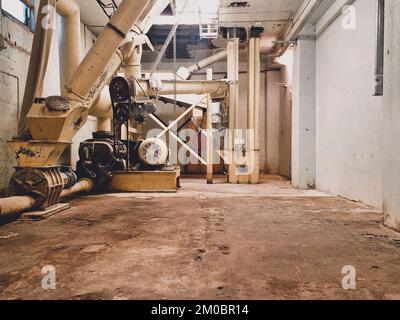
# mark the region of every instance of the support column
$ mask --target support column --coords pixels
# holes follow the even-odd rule
[[[235,184],[239,182],[238,178],[237,169],[235,162],[235,130],[237,127],[238,121],[237,106],[239,99],[239,39],[235,39],[227,45],[228,54],[227,61],[228,80],[230,81],[229,100],[229,136],[228,149],[229,157],[225,153],[224,157],[229,160],[229,168],[228,179],[229,183]]]
[[[303,189],[311,189],[315,188],[316,178],[316,51],[315,28],[311,25],[307,25],[300,34],[294,52],[293,96],[292,129],[292,182],[294,186]]]
[[[383,136],[383,199],[384,221],[385,225],[400,232],[400,133],[400,58],[400,25],[398,17],[400,16],[400,1],[396,0],[386,0],[385,37],[385,50],[384,87]]]
[[[207,118],[207,172],[206,176],[208,185],[209,184],[213,184],[213,166],[214,160],[213,136],[212,117],[212,100],[210,94],[208,94],[207,97],[207,112],[206,110]],[[207,80],[213,80],[213,70],[211,69],[207,69]]]
[[[250,38],[249,53],[248,80],[249,85],[248,88],[248,131],[251,135],[250,139],[252,140],[248,147],[251,147],[249,160],[252,162],[248,164],[250,168],[249,184],[258,184],[260,175],[260,137],[259,126],[260,106],[259,108],[260,100],[260,47],[260,38]]]

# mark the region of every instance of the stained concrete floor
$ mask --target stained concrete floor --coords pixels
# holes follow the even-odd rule
[[[400,299],[400,238],[398,234],[381,226],[382,215],[367,206],[315,191],[302,191],[292,188],[288,182],[276,177],[263,177],[263,183],[257,186],[216,184],[209,186],[203,180],[187,179],[183,181],[184,189],[177,194],[117,194],[85,197],[72,201],[73,208],[41,222],[16,222],[0,226],[0,299]],[[357,271],[357,289],[349,291],[341,289],[342,269],[346,265],[353,265]],[[44,290],[41,286],[42,277],[41,268],[49,264],[56,268],[57,290]]]

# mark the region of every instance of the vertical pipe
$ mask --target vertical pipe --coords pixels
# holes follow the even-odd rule
[[[384,47],[385,43],[384,39],[385,35],[385,0],[377,0],[376,19],[376,49],[375,72],[375,87],[374,96],[383,96],[383,89],[384,83],[383,85],[384,71]]]
[[[247,144],[246,148],[247,152],[246,158],[247,166],[249,171],[248,174],[249,174],[247,182],[250,182],[250,177],[253,173],[254,169],[254,136],[255,138],[254,129],[254,121],[255,117],[254,110],[255,86],[254,80],[255,78],[255,63],[254,59],[255,57],[254,53],[255,45],[255,38],[251,38],[248,43],[248,50],[247,73],[247,129],[246,134]]]
[[[239,39],[235,39],[228,44],[227,68],[228,74],[228,81],[230,82],[229,99],[229,122],[228,139],[229,167],[228,179],[229,183],[235,184],[239,182],[238,178],[237,169],[235,161],[235,131],[238,125],[237,106],[239,99]],[[224,158],[228,158],[226,154]]]
[[[104,131],[111,132],[112,130],[112,120],[111,118],[103,117],[97,117],[97,131]]]
[[[124,74],[127,79],[131,81],[135,79],[141,79],[142,75],[142,66],[141,61],[143,53],[143,48],[141,44],[137,45],[132,41],[123,46],[124,57],[125,57],[123,62],[124,68]],[[132,119],[130,122],[130,126],[137,129],[137,138],[142,139],[143,137],[144,125],[140,123],[136,123],[136,121]],[[132,139],[134,139],[134,135],[128,132],[127,133],[127,137],[131,136]]]
[[[63,43],[64,49],[62,55],[61,91],[62,95],[66,94],[65,84],[72,76],[82,59],[81,44],[81,33],[80,10],[79,6],[75,0],[57,0],[56,6],[58,15],[59,13],[62,17],[63,33]]]
[[[250,184],[259,184],[260,166],[260,135],[259,124],[260,106],[259,108],[260,100],[260,78],[261,74],[260,61],[260,38],[255,38],[254,43],[254,49],[253,53],[254,57],[254,79],[253,83],[254,85],[253,114],[254,118],[253,122],[254,130],[253,132],[254,136],[254,148],[252,156],[253,162],[253,170],[250,176]]]
[[[212,102],[210,94],[208,94],[207,97],[207,108],[206,112],[207,118],[207,172],[206,177],[208,185],[209,184],[213,184],[213,164],[214,160],[213,153],[213,139],[212,116]],[[213,70],[211,69],[207,69],[207,80],[213,80]]]

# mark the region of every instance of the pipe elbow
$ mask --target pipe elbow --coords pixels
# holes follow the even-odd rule
[[[80,9],[79,5],[76,0],[57,0],[56,5],[56,9],[58,14],[64,17],[71,17],[73,16],[80,15]]]

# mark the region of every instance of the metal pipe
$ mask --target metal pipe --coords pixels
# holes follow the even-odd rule
[[[80,8],[76,0],[57,0],[56,5],[56,9],[58,14],[63,17],[63,53],[62,62],[61,85],[61,92],[64,96],[66,92],[65,86],[66,82],[72,77],[82,59],[81,44],[81,31],[80,12]]]
[[[82,179],[73,186],[72,188],[68,189],[64,189],[61,194],[60,198],[65,198],[70,197],[79,193],[87,193],[91,191],[93,187],[93,182],[89,179]]]
[[[284,42],[277,45],[276,49],[273,54],[266,55],[270,58],[277,58],[283,55],[289,47],[292,41],[296,40],[296,38],[306,23],[308,19],[318,6],[321,2],[321,0],[305,0],[296,15],[294,19],[291,27],[287,29],[282,40]]]
[[[228,182],[233,184],[239,182],[235,160],[235,130],[238,129],[239,89],[239,39],[235,39],[228,44],[227,48],[228,52],[227,65],[228,79],[230,82],[229,97],[228,101],[229,113],[229,124],[228,149],[229,155]]]
[[[385,33],[385,0],[377,0],[376,19],[376,47],[375,70],[375,87],[374,96],[383,96],[384,90],[384,53],[385,39],[384,41]]]
[[[228,53],[227,50],[223,50],[211,56],[200,61],[188,68],[188,70],[190,73],[194,73],[211,65],[219,61],[221,61],[227,58]]]
[[[254,70],[254,79],[253,83],[254,87],[254,97],[253,104],[254,102],[253,114],[254,118],[253,122],[254,136],[253,171],[250,175],[250,184],[259,184],[260,168],[260,129],[259,131],[260,123],[259,117],[260,115],[260,83],[261,79],[260,64],[260,39],[256,38],[254,41]]]
[[[27,196],[13,196],[15,197],[1,198],[0,201],[0,216],[12,215],[15,214],[30,210],[36,205],[36,201],[33,197]],[[71,188],[69,189],[64,189],[61,194],[59,199],[70,197],[79,193],[87,193],[91,191],[93,187],[93,182],[89,179],[82,179]]]
[[[218,62],[226,60],[228,55],[228,49],[223,49],[225,50],[220,51],[215,54],[208,57],[198,62],[187,68],[186,67],[182,67],[178,70],[177,74],[183,79],[189,79],[193,73],[196,73],[201,70]],[[262,37],[260,40],[260,51],[263,53],[268,53],[274,47],[274,42],[271,38],[267,37]],[[247,51],[247,49],[240,50],[240,53],[245,54]]]
[[[127,36],[144,11],[148,4],[148,0],[124,0],[120,5],[118,9],[112,17],[94,45],[81,63],[69,82],[66,87],[68,93],[67,97],[72,99],[81,98],[92,95],[93,86],[97,83],[99,78],[103,77],[105,71],[109,65],[113,60],[118,59],[116,52],[121,45],[126,41]]]
[[[104,117],[98,117],[97,120],[97,131],[106,131],[111,132],[112,130],[112,118]]]
[[[29,196],[14,196],[16,197],[12,197],[4,198],[0,199],[0,216],[3,216],[10,215],[22,212],[31,209],[35,204],[35,199]]]
[[[113,114],[112,109],[111,100],[109,92],[109,87],[107,84],[100,93],[97,98],[95,102],[91,107],[89,111],[89,115],[99,118],[111,118]]]
[[[157,86],[152,86],[152,80],[137,80],[132,83],[133,86],[135,86],[136,98],[141,99],[148,96],[171,95],[175,93],[175,83],[176,85],[176,94],[196,94],[200,95],[209,94],[214,98],[219,98],[226,97],[229,89],[229,85],[228,82],[222,81],[208,81],[180,80],[176,81],[172,80],[167,80],[160,82],[158,82]]]

